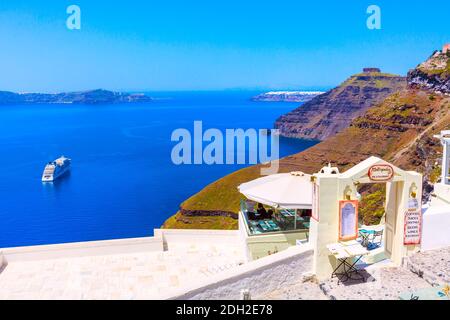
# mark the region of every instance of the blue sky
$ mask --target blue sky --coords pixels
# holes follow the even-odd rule
[[[377,66],[388,72],[403,74],[423,60],[446,42],[450,42],[450,1],[438,0],[431,5],[424,1],[403,0],[289,1],[246,1],[242,0],[212,1],[145,1],[129,0],[125,1],[45,0],[36,1],[0,0],[0,90],[49,92],[98,88],[117,90],[206,90],[229,89],[301,89],[334,86],[365,66]],[[371,3],[381,7],[382,30],[369,30],[366,26],[366,9]],[[67,30],[66,25],[66,9],[71,3],[81,7],[81,30]]]

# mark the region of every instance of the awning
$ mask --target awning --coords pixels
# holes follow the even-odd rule
[[[277,208],[294,209],[312,209],[312,184],[310,175],[299,172],[291,172],[271,175],[256,179],[246,183],[241,184],[238,188],[240,192],[247,198],[254,201]]]

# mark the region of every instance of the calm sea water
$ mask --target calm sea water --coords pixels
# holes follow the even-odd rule
[[[206,93],[166,93],[152,94],[164,99],[147,104],[105,105],[101,106],[63,105],[0,106],[0,247],[148,236],[171,215],[176,212],[181,202],[215,180],[244,166],[241,165],[173,165],[171,159],[171,151],[175,143],[170,141],[171,132],[177,128],[193,129],[193,120],[202,120],[204,128],[272,128],[275,118],[297,107],[297,103],[266,103],[249,101],[254,92],[210,92]],[[63,154],[73,159],[71,173],[53,183],[42,183],[40,179],[45,164]],[[316,142],[281,138],[280,156],[296,153],[310,146]]]

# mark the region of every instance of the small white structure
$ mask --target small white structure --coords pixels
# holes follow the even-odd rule
[[[450,205],[444,205],[442,206],[432,206],[426,209],[423,216],[423,224],[422,237],[421,250],[425,251],[430,250],[438,249],[450,246]]]
[[[440,140],[443,147],[443,152],[441,168],[442,168],[441,175],[441,182],[435,184],[434,189],[434,193],[431,202],[432,205],[450,205],[450,130],[445,130],[440,133],[440,135],[435,135],[434,137]]]
[[[420,242],[422,175],[416,172],[405,171],[392,165],[377,157],[371,157],[343,173],[333,173],[322,170],[314,175],[313,214],[310,225],[309,242],[314,251],[313,271],[319,279],[326,279],[330,277],[337,263],[335,257],[331,256],[327,246],[340,241],[355,239],[358,235],[358,213],[357,186],[364,183],[383,183],[387,184],[386,201],[386,217],[384,243],[385,256],[398,265],[402,263],[403,258],[418,250]]]
[[[445,44],[443,47],[442,52],[446,54],[446,53],[450,52],[450,44]]]
[[[430,205],[424,212],[423,217],[423,223],[422,242],[421,249],[424,250],[439,249],[450,245],[450,160],[450,130],[446,130],[437,135],[433,136],[440,140],[443,147],[443,153],[441,167],[441,181],[435,184]]]
[[[327,174],[329,175],[338,174],[340,173],[338,168],[337,167],[333,167],[332,168],[331,163],[329,163],[328,166],[322,168],[319,172],[321,174]]]

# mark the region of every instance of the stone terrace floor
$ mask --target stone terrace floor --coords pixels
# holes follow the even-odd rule
[[[174,290],[241,264],[244,260],[243,252],[238,248],[228,245],[192,244],[170,243],[170,251],[158,252],[148,252],[54,259],[33,261],[10,262],[0,274],[0,299],[159,299]]]
[[[157,299],[167,296],[170,292],[239,265],[244,261],[243,253],[238,246],[222,245],[211,245],[203,243],[183,244],[178,243],[170,245],[169,251],[157,252],[121,254],[9,263],[0,274],[0,299]],[[448,284],[450,277],[450,248],[414,254],[409,260],[405,267],[396,267],[385,261],[365,268],[365,282],[359,281],[338,282],[337,277],[318,284],[313,280],[293,284],[260,297],[251,297],[255,299],[322,299],[355,300],[359,299],[384,300],[398,299],[400,293],[407,292],[430,287],[437,284]]]
[[[326,299],[349,300],[395,300],[399,299],[399,295],[404,292],[413,292],[417,290],[431,287],[433,285],[442,285],[449,284],[450,280],[450,248],[417,253],[411,257],[405,267],[396,267],[387,261],[368,266],[363,273],[366,281],[350,280],[342,283],[335,277],[319,284],[314,281],[308,281],[287,286],[280,290],[269,293],[262,297],[254,297],[264,299],[280,299],[299,300],[308,299],[321,300]]]
[[[259,297],[252,297],[252,299],[275,300],[327,300],[329,299],[323,292],[316,282],[309,280],[304,282],[287,286],[279,290],[271,292],[263,296]]]
[[[364,274],[366,281],[354,280],[349,280],[343,283],[335,277],[320,284],[321,289],[330,299],[345,300],[395,300],[399,299],[399,295],[404,292],[408,292],[430,287],[431,285],[415,274],[405,269],[391,266],[374,266],[371,268],[367,268]]]
[[[409,269],[418,274],[429,282],[433,284],[443,285],[450,284],[450,247],[441,249],[424,252],[417,253],[409,259],[408,265],[408,269]]]

